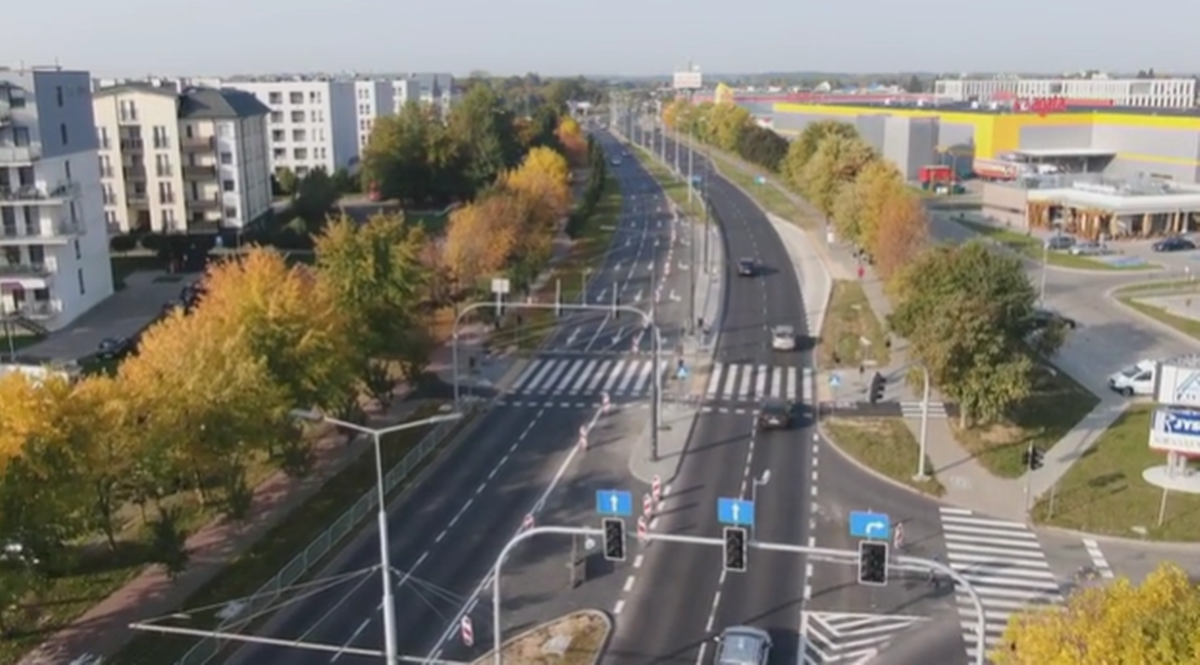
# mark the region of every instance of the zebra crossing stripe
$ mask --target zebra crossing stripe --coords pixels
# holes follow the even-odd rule
[[[524,395],[539,394],[561,396],[605,392],[615,395],[630,396],[643,394],[652,389],[656,369],[653,360],[637,357],[617,359],[557,358],[537,359],[524,369],[509,392]],[[811,380],[811,369],[805,368],[803,374],[795,367],[783,367],[760,364],[726,363],[714,363],[704,391],[708,398],[753,401],[764,398],[803,399],[805,391],[799,377]],[[672,367],[672,361],[662,360],[657,370],[661,375]]]

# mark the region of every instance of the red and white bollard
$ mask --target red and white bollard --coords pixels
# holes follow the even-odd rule
[[[652,480],[651,493],[655,504],[661,503],[662,497],[662,492],[661,479],[658,475],[654,475]]]
[[[472,647],[474,644],[474,638],[472,620],[467,616],[463,616],[460,623],[460,631],[463,644],[468,647]]]

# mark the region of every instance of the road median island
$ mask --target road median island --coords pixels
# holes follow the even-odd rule
[[[758,167],[748,165],[742,160],[715,149],[709,150],[715,162],[720,162],[718,169],[722,176],[737,184],[765,210],[806,230],[815,230],[821,226],[822,221],[800,208],[777,184],[777,175]],[[759,184],[756,178],[763,178],[766,184]]]
[[[1119,261],[1111,263],[1101,259],[1074,255],[1061,251],[1044,251],[1043,240],[1038,237],[1008,230],[985,223],[967,220],[961,215],[951,215],[950,220],[1017,253],[1027,259],[1040,263],[1044,258],[1048,265],[1056,267],[1103,272],[1124,272],[1154,270],[1160,266],[1142,261],[1130,262]]]
[[[544,623],[505,642],[501,649],[502,661],[509,664],[526,665],[594,665],[600,661],[609,640],[613,627],[611,619],[603,612],[596,610],[581,610]],[[473,665],[490,665],[494,660],[494,651],[473,661]]]
[[[638,146],[633,146],[633,153],[641,165],[645,168],[673,202],[684,212],[696,218],[703,217],[703,211],[699,199],[695,197],[689,202],[687,193],[688,189],[687,183],[678,177],[658,160],[658,155]]]
[[[1196,340],[1200,340],[1200,307],[1195,306],[1200,303],[1200,282],[1189,279],[1151,282],[1133,285],[1118,289],[1112,294],[1119,302],[1137,312]]]
[[[1155,406],[1147,403],[1131,404],[1034,507],[1031,514],[1038,524],[1118,537],[1183,542],[1200,542],[1200,495],[1171,492],[1166,496],[1162,525],[1158,526],[1159,512],[1164,508],[1164,490],[1143,480],[1142,474],[1147,468],[1165,465],[1165,453],[1149,449],[1148,438]]]
[[[929,495],[940,497],[946,492],[944,486],[931,474],[928,480],[918,481],[913,479],[914,470],[918,468],[919,444],[903,418],[838,418],[835,411],[822,422],[827,437],[831,438],[839,450],[865,466],[897,482]],[[934,467],[927,457],[925,468],[931,471]]]
[[[818,364],[824,368],[886,367],[891,360],[883,325],[873,310],[861,284],[846,280],[834,280],[833,287],[818,344]]]
[[[348,511],[376,486],[375,456],[367,453],[371,445],[359,442],[354,461],[329,479],[213,577],[191,594],[186,602],[186,608],[197,608],[183,625],[199,630],[216,629],[222,624],[221,612],[228,603],[245,600],[263,589],[263,585],[286,566],[291,566],[298,555],[312,551],[317,539],[323,538],[337,520],[342,537],[337,543],[348,542],[361,527],[362,520],[371,512],[362,510],[358,520],[350,520]],[[404,460],[433,430],[433,425],[385,435],[381,451],[383,466],[390,474],[402,464],[411,463],[402,479],[388,494],[389,500],[403,494],[472,422],[474,414],[444,429],[444,433],[419,460]],[[198,643],[185,637],[142,632],[136,635],[125,648],[105,662],[109,665],[159,665],[176,662]],[[301,582],[323,567],[326,561],[341,549],[331,541],[324,553],[307,561],[306,571],[290,583]],[[442,404],[431,403],[417,408],[405,421],[427,418],[442,410]],[[237,632],[253,632],[253,627],[271,618],[268,612],[257,620],[236,626]]]

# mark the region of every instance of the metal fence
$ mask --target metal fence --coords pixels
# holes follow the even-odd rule
[[[357,501],[250,597],[246,599],[239,609],[238,616],[257,613],[268,607],[324,558],[368,516],[375,514],[378,492],[373,486]],[[421,464],[456,428],[472,415],[474,404],[464,405],[464,418],[438,424],[399,462],[388,471],[384,478],[385,491],[389,493],[412,474]],[[178,661],[175,665],[205,665],[215,658],[223,645],[221,640],[209,637],[201,640]],[[239,619],[235,616],[221,622],[216,630],[224,633]]]

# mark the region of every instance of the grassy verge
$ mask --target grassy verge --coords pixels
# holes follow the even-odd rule
[[[941,496],[945,491],[944,487],[932,474],[933,466],[927,457],[925,466],[931,478],[925,481],[915,481],[913,477],[918,469],[919,444],[902,418],[884,418],[842,419],[835,416],[824,420],[824,427],[840,449],[863,464],[899,482],[934,496]]]
[[[1136,404],[1129,407],[1059,481],[1053,493],[1042,498],[1034,507],[1033,516],[1040,523],[1084,531],[1126,537],[1138,537],[1134,527],[1144,528],[1149,539],[1173,541],[1200,541],[1200,495],[1171,492],[1167,499],[1165,518],[1162,527],[1156,527],[1163,494],[1162,489],[1143,481],[1142,474],[1145,469],[1165,464],[1165,454],[1148,449],[1147,441],[1154,405]]]
[[[1200,289],[1200,282],[1189,280],[1172,280],[1139,284],[1120,289],[1115,294],[1119,301],[1131,308],[1149,317],[1173,328],[1196,340],[1200,340],[1200,320],[1173,312],[1169,308],[1148,302],[1143,301],[1142,298],[1165,296],[1185,297],[1189,302]]]
[[[538,627],[506,643],[500,651],[504,662],[526,665],[590,665],[598,661],[611,626],[597,611],[581,611],[566,616]],[[561,655],[545,653],[546,644],[556,638],[562,639],[565,649]],[[473,662],[480,665],[491,663],[494,657],[493,652]]]
[[[873,363],[877,366],[886,366],[890,359],[883,327],[870,306],[861,284],[853,281],[834,280],[830,302],[819,341],[818,361],[821,368],[852,367]]]
[[[748,164],[742,159],[725,154],[715,150],[710,150],[716,161],[720,162],[721,175],[742,187],[767,211],[806,229],[815,229],[822,225],[821,221],[803,210],[784,192],[779,189],[775,183],[779,182],[779,176],[759,167]],[[765,184],[757,184],[758,177],[765,178]]]
[[[698,198],[694,197],[690,203],[688,199],[688,188],[686,183],[677,177],[653,155],[643,147],[633,146],[633,153],[641,164],[651,175],[673,201],[685,212],[695,218],[703,217],[703,208]]]
[[[1059,251],[1044,252],[1041,238],[998,228],[991,225],[952,218],[958,224],[992,240],[1034,261],[1041,262],[1044,257],[1048,265],[1067,268],[1101,271],[1115,271],[1124,272],[1157,269],[1157,265],[1146,263],[1134,265],[1115,265],[1087,257],[1073,255]]]
[[[1044,450],[1052,446],[1075,427],[1100,401],[1098,397],[1080,385],[1065,373],[1050,367],[1044,367],[1037,377],[1033,393],[1016,407],[1007,420],[984,426],[960,428],[956,419],[949,421],[958,441],[988,470],[999,477],[1012,478],[1021,476],[1025,471],[1022,455],[1030,444]]]
[[[1200,292],[1200,280],[1192,279],[1185,279],[1163,280],[1143,282],[1123,287],[1115,291],[1114,295],[1118,297],[1151,294],[1171,294],[1194,293]]]
[[[215,577],[188,598],[187,606],[197,608],[226,602],[251,595],[326,529],[376,483],[375,460],[372,454],[362,454],[294,510],[293,514],[302,518],[285,518]],[[158,665],[175,662],[193,646],[193,641],[182,637],[140,633],[122,651],[106,663],[110,665]],[[382,448],[383,466],[388,469],[400,462],[432,428],[421,427],[395,433],[386,437]],[[215,627],[219,622],[214,612],[194,613],[187,626],[202,629]],[[419,407],[407,421],[425,418],[437,412],[438,404]],[[417,473],[413,473],[393,491],[393,495],[402,491]],[[437,452],[426,457],[424,465],[436,458]]]

